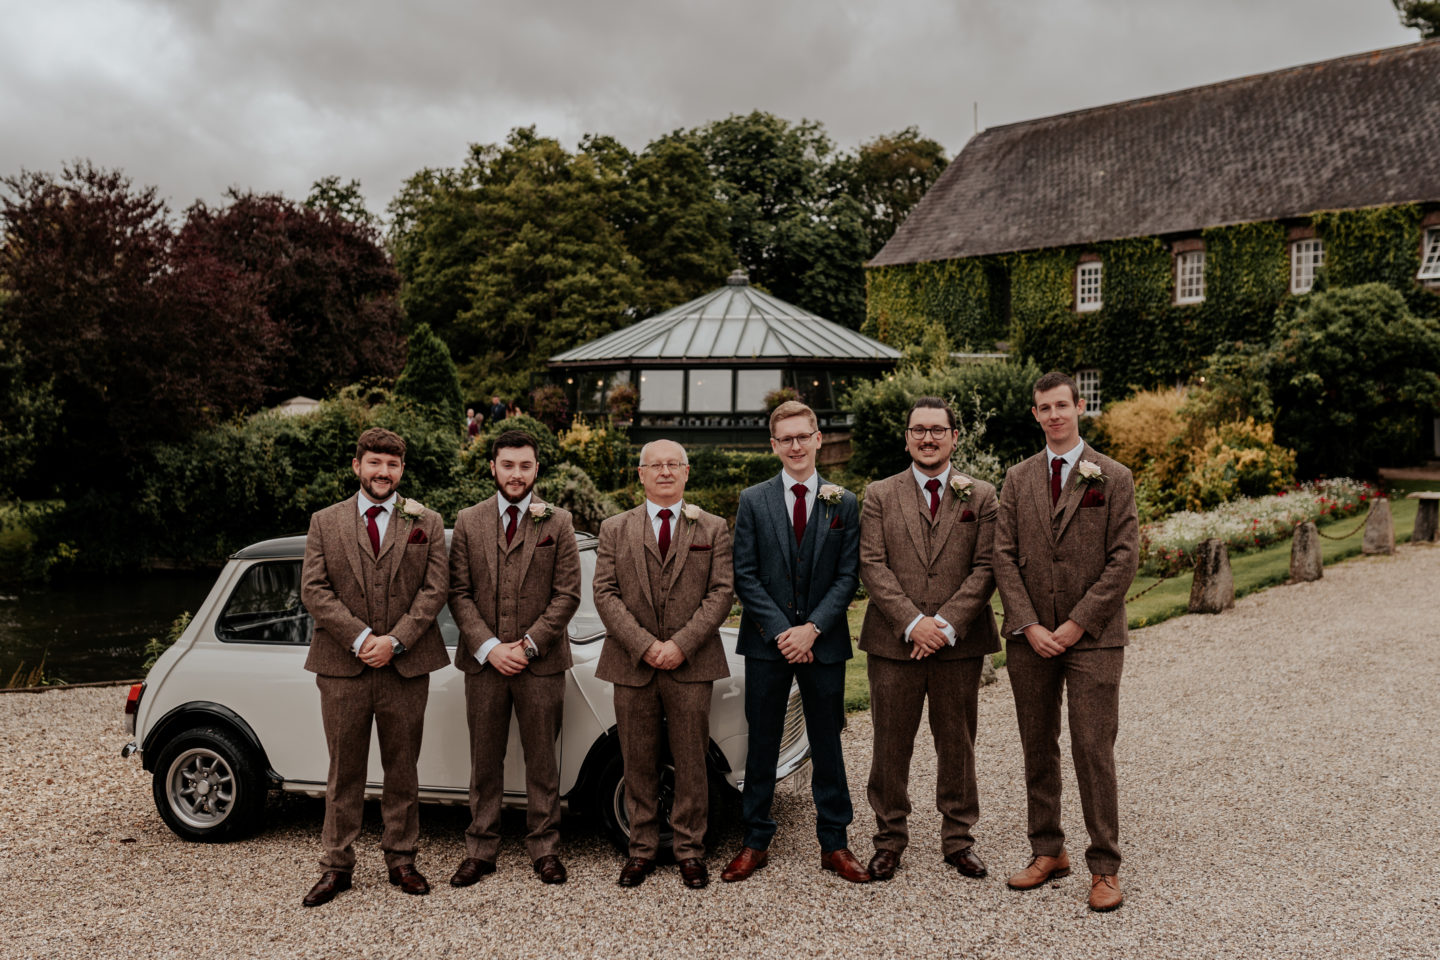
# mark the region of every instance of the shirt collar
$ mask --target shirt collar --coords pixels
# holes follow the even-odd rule
[[[653,524],[657,519],[660,509],[668,509],[672,511],[672,519],[680,516],[685,505],[683,499],[667,508],[662,507],[647,498],[646,505],[649,518]]]
[[[373,501],[368,498],[362,490],[358,494],[357,503],[358,513],[364,515],[370,507],[376,505],[383,507],[387,514],[393,510],[397,496],[397,493],[392,493],[386,500],[378,502]]]
[[[800,482],[806,487],[810,494],[815,494],[819,486],[819,479],[818,470],[814,470],[808,478]],[[781,481],[785,490],[793,493],[792,489],[796,482],[788,473],[782,470],[780,474]]]
[[[1045,449],[1047,459],[1047,463],[1052,462],[1057,457],[1064,460],[1067,468],[1073,468],[1084,449],[1084,440],[1079,440],[1074,447],[1064,453],[1058,455],[1052,452],[1048,446]]]
[[[502,495],[497,493],[496,499],[498,512],[503,521],[505,517],[508,506],[512,505],[510,501]],[[532,489],[520,502],[513,504],[518,507],[520,515],[526,514],[532,501],[534,493]]]
[[[923,492],[926,490],[926,485],[930,479],[939,479],[941,488],[943,489],[953,468],[953,464],[947,464],[945,471],[933,478],[930,477],[921,472],[912,462],[912,473],[917,483]]]

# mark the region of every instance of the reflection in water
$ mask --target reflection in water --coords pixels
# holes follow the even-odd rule
[[[172,621],[184,611],[196,612],[216,579],[216,570],[193,573],[158,573],[112,577],[88,577],[44,585],[0,588],[0,685],[7,681],[23,660],[28,672],[45,657],[45,676],[78,683],[141,677],[145,642],[151,637],[164,635]]]

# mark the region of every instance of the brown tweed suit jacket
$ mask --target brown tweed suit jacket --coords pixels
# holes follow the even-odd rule
[[[388,524],[378,559],[374,557],[354,496],[312,514],[302,571],[301,599],[316,623],[305,669],[328,677],[358,676],[365,667],[350,647],[366,626],[379,635],[394,635],[408,650],[390,662],[401,676],[412,677],[438,670],[449,661],[435,618],[447,601],[448,579],[444,525],[438,513],[428,509],[414,519],[397,509]],[[369,620],[372,609],[385,611],[382,619]],[[375,593],[377,582],[383,584],[384,596]]]
[[[538,523],[529,516],[520,516],[514,541],[506,546],[495,496],[459,512],[454,528],[450,554],[450,611],[461,633],[454,664],[469,674],[483,669],[475,654],[491,636],[510,643],[529,634],[541,653],[527,668],[536,675],[561,673],[572,665],[566,628],[579,604],[581,584],[580,560],[570,512],[558,508]],[[515,636],[499,633],[503,615],[497,603],[497,549],[521,552],[513,618]],[[531,505],[544,502],[534,497]]]
[[[963,503],[948,485],[942,489],[940,506],[932,522],[927,501],[909,467],[901,473],[868,485],[861,513],[859,572],[870,599],[858,646],[868,655],[908,661],[912,648],[905,638],[905,629],[917,615],[940,616],[957,630],[957,642],[932,655],[940,660],[976,657],[1001,649],[989,600],[994,590],[991,562],[997,505],[994,485],[974,479],[969,500]]]
[[[995,538],[994,573],[1004,608],[1004,630],[1007,636],[1035,621],[1052,630],[1071,618],[1085,631],[1073,649],[1125,646],[1128,642],[1124,597],[1137,572],[1139,535],[1132,474],[1126,467],[1085,445],[1080,458],[1097,463],[1107,481],[1089,490],[1079,482],[1080,470],[1073,467],[1057,504],[1051,507],[1049,455],[1045,450],[1009,469],[1003,489]]]
[[[596,608],[608,632],[595,674],[599,679],[626,686],[644,686],[656,671],[643,661],[643,655],[654,641],[674,640],[686,660],[670,674],[677,682],[710,681],[730,676],[719,628],[729,614],[733,601],[733,572],[730,534],[725,519],[702,511],[697,521],[676,518],[670,549],[660,569],[660,582],[652,583],[646,554],[659,563],[659,548],[645,504],[606,520],[601,524],[593,589]]]

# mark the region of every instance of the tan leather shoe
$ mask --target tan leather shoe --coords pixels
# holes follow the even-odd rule
[[[749,847],[742,847],[742,849],[721,873],[721,880],[727,883],[743,881],[768,863],[768,851]]]
[[[1053,879],[1059,879],[1069,875],[1071,869],[1067,854],[1063,849],[1058,857],[1035,855],[1025,869],[1009,878],[1006,883],[1012,890],[1030,890],[1041,886]]]
[[[1123,902],[1123,896],[1119,887],[1117,875],[1098,875],[1092,874],[1091,885],[1088,902],[1090,910],[1097,912],[1106,912],[1114,910],[1121,906]]]
[[[822,854],[821,863],[822,869],[833,872],[849,882],[856,883],[862,883],[869,882],[872,878],[868,870],[860,864],[848,848],[840,848]]]

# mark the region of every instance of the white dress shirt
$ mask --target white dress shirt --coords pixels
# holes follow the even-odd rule
[[[780,476],[782,483],[785,502],[786,515],[793,518],[796,496],[792,489],[797,482],[802,483],[808,490],[805,505],[807,523],[813,512],[818,493],[819,483],[818,471],[812,471],[811,475],[803,481],[797,481],[790,475],[782,470]]]
[[[502,642],[498,637],[491,637],[484,642],[474,656],[482,665],[486,665],[489,652]],[[499,530],[503,533],[508,521],[507,512],[512,503],[501,493],[496,499],[500,522]],[[533,495],[533,489],[523,499],[513,505],[518,507],[517,534],[519,530],[519,524],[525,520]]]
[[[379,503],[370,500],[362,490],[357,496],[357,507],[359,515],[363,518],[372,506],[380,506],[384,509],[374,518],[378,531],[379,542],[383,543],[388,528],[388,524],[396,504],[397,494],[393,494],[384,501]],[[357,657],[365,639],[373,632],[367,625],[352,644],[352,651]]]
[[[933,478],[924,474],[912,463],[912,473],[920,489],[923,500],[928,507],[930,492],[925,485],[932,479],[938,479],[941,483],[937,494],[943,499],[952,466],[948,464],[942,473]],[[956,629],[937,614],[934,618],[941,628],[946,637],[949,646],[955,646],[958,638]],[[911,632],[925,615],[919,613],[907,626],[905,630],[905,642],[910,642]]]
[[[677,531],[676,523],[681,518],[684,507],[684,501],[682,500],[668,507],[663,507],[647,499],[646,504],[647,510],[652,526],[652,530],[658,541],[662,521],[658,515],[660,510],[667,509],[671,510],[670,528],[672,543]]]

